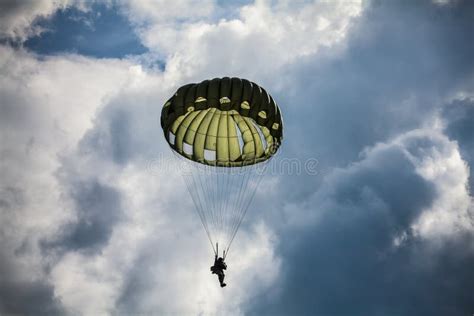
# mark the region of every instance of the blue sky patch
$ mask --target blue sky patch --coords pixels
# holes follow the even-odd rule
[[[129,55],[138,55],[148,52],[147,48],[143,46],[126,18],[120,14],[119,10],[115,6],[95,5],[87,13],[74,8],[68,8],[64,10],[58,10],[52,18],[47,20],[40,20],[37,24],[49,30],[38,36],[28,39],[24,44],[25,47],[40,54],[49,55],[68,52],[100,58],[120,58]]]

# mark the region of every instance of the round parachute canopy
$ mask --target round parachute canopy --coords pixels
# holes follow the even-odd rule
[[[241,167],[255,164],[268,160],[276,153],[281,143],[283,134],[283,124],[280,109],[270,95],[260,86],[245,79],[223,77],[185,85],[179,88],[173,96],[164,104],[161,115],[161,124],[167,141],[176,153],[191,160],[205,165],[223,167]]]

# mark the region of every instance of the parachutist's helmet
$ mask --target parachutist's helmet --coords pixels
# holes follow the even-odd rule
[[[223,167],[240,167],[254,164],[267,160],[274,155],[280,146],[283,135],[283,125],[280,110],[271,96],[262,88],[258,85],[245,79],[225,77],[184,85],[166,102],[162,110],[161,119],[161,124],[167,141],[175,152],[191,160],[207,165]]]

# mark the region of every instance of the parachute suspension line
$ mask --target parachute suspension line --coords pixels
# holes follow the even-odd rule
[[[221,244],[221,247],[225,252],[224,256],[227,256],[230,248],[250,206],[268,163],[271,159],[256,164],[244,165],[237,167],[221,167],[202,165],[176,153],[174,155],[181,164],[185,165],[182,175],[185,181],[187,189],[195,205],[195,207],[212,247],[214,254],[218,254],[216,244]]]
[[[227,233],[230,219],[229,216],[224,216],[224,215],[228,214],[228,209],[229,201],[234,193],[232,189],[233,189],[233,185],[234,179],[232,173],[232,168],[231,168],[223,170],[227,173],[226,176],[227,180],[226,189],[226,195],[224,196],[229,197],[225,199],[225,205],[223,210],[223,218],[225,222],[224,227],[224,234],[227,238]]]
[[[223,194],[222,183],[221,183],[223,179],[220,176],[220,170],[218,169],[216,170],[217,182],[217,193],[218,204],[217,213],[217,225],[218,231],[220,230],[222,218],[221,210],[222,198]]]
[[[223,242],[225,237],[226,218],[225,207],[227,199],[228,201],[229,195],[229,191],[228,187],[229,177],[227,173],[227,169],[223,169],[220,171],[222,171],[221,175],[223,178],[224,185],[223,188],[224,192],[222,196],[221,203],[221,213],[222,223],[221,221],[222,227],[221,225],[222,236]]]
[[[216,204],[217,204],[215,212],[215,220],[214,227],[217,229],[219,227],[220,219],[220,190],[221,192],[220,185],[220,178],[218,173],[216,169],[213,174],[211,171],[211,175],[210,173],[209,177],[214,178],[215,190],[214,190],[216,194]],[[219,230],[215,231],[218,232],[218,231]]]
[[[201,220],[201,222],[205,230],[210,243],[213,250],[216,255],[217,253],[214,247],[212,235],[210,230],[207,224],[206,217],[204,211],[195,182],[193,170],[193,166],[191,165],[177,154],[173,152],[176,159],[176,161],[183,163],[188,166],[188,172],[191,174],[192,182],[194,185],[195,190],[193,190],[193,186],[191,183],[191,179],[189,178],[189,174],[187,175],[183,173],[182,174],[187,189],[194,203],[197,212]]]
[[[225,231],[227,226],[228,218],[226,211],[227,204],[230,196],[229,183],[231,179],[229,172],[229,169],[223,169],[223,175],[225,179],[224,193],[224,197],[225,197],[222,201],[222,207],[221,211],[222,217],[222,237],[224,241],[225,236],[226,238]]]
[[[219,175],[216,170],[210,170],[210,172],[208,176],[213,182],[214,188],[213,187],[213,192],[215,195],[215,203],[216,207],[215,208],[215,212],[214,217],[215,215],[215,220],[214,227],[217,228],[218,226],[219,219],[220,203],[220,198],[219,191],[220,193],[219,186]]]
[[[206,215],[210,213],[206,212],[207,208],[208,209],[210,204],[209,202],[209,198],[207,194],[205,194],[206,190],[204,188],[202,177],[199,176],[199,174],[197,174],[196,177],[200,185],[201,190],[203,197],[204,205],[205,209],[202,209],[203,216],[207,219],[207,217]],[[194,179],[194,176],[193,177]],[[207,223],[207,220],[206,221]]]
[[[193,178],[193,182],[194,186],[195,187],[197,192],[200,209],[200,211],[202,214],[201,219],[204,223],[204,225],[209,233],[207,233],[212,246],[212,240],[213,240],[211,231],[209,230],[207,218],[206,213],[201,200],[199,192],[197,189],[196,181],[195,179],[195,175],[192,171],[191,173]],[[199,180],[199,176],[197,174],[196,176]],[[199,208],[196,204],[196,208],[199,209]],[[214,251],[216,252],[215,248]]]
[[[206,189],[204,191],[204,186],[201,187],[203,191],[204,196],[206,196],[206,211],[205,209],[207,216],[205,217],[209,219],[209,224],[214,225],[215,219],[215,214],[214,209],[212,206],[212,202],[213,197],[209,196],[209,194],[204,194],[207,192],[211,192],[213,191],[209,189],[208,177],[204,177],[205,178],[203,181],[205,180],[206,185]],[[197,176],[201,181],[203,177],[199,174]],[[198,172],[202,166],[197,166],[198,165],[194,166],[198,169]]]
[[[254,188],[251,187],[252,174],[251,169],[246,175],[246,176],[243,180],[244,185],[243,186],[243,190],[242,190],[240,199],[237,204],[236,207],[239,212],[239,213],[232,225],[231,232],[231,234],[229,238],[229,245],[237,225],[244,215],[243,209],[242,206],[242,202],[246,200],[248,196],[248,192],[251,192]]]
[[[221,168],[219,168],[218,173],[219,177],[221,178],[220,189],[221,194],[219,195],[220,199],[219,212],[219,230],[220,234],[219,239],[223,239],[224,219],[224,213],[223,209],[224,205],[224,202],[227,196],[227,190],[226,183],[228,179],[225,175],[225,170]]]
[[[213,198],[210,193],[213,193],[212,190],[209,190],[209,186],[208,181],[209,183],[209,178],[208,176],[202,176],[198,175],[198,178],[203,181],[205,180],[206,184],[207,184],[205,190],[203,185],[202,187],[203,193],[206,196],[207,200],[206,211],[209,216],[212,219],[211,222],[215,227],[216,214],[215,216],[215,209],[213,206],[213,201],[212,203]],[[205,169],[201,169],[204,173],[204,175],[206,175],[207,170]],[[203,166],[199,166],[200,169]],[[201,178],[205,178],[204,180]]]
[[[243,175],[239,174],[240,185],[239,187],[238,194],[234,195],[236,196],[236,200],[234,204],[232,215],[232,220],[229,226],[229,234],[226,236],[229,236],[229,239],[226,245],[229,245],[230,239],[233,233],[233,230],[237,221],[238,221],[241,214],[239,214],[241,210],[240,206],[239,208],[240,201],[244,194],[247,187],[248,178],[250,177],[250,171],[249,173],[250,168],[246,167],[244,167],[243,171],[244,171]]]
[[[215,254],[217,254],[213,244],[211,234],[208,227],[203,215],[199,209],[199,205],[192,191],[192,187],[190,182],[189,179],[188,180],[184,174],[183,177],[185,180],[186,187],[195,205],[197,213],[201,219],[201,222],[205,230],[209,240],[212,248]]]
[[[211,201],[213,200],[212,194],[213,196],[216,191],[214,190],[204,189],[204,186],[202,184],[201,188],[203,195],[207,197],[206,207],[203,211],[205,220],[211,225],[211,230],[218,234],[219,230],[215,228],[218,227],[219,216],[218,212]],[[196,169],[198,173],[196,178],[200,179],[205,178],[206,184],[212,179],[212,171],[210,174],[209,172],[211,169],[207,166],[202,166],[195,164]],[[213,240],[219,240],[218,236],[210,235],[214,237]],[[217,255],[217,248],[215,252]],[[213,242],[210,243],[214,244]]]
[[[212,201],[216,198],[212,197],[215,195],[215,190],[208,188],[207,191],[203,191],[203,194],[207,196],[211,201],[207,204],[206,213],[208,215],[211,226],[216,233],[219,232],[215,230],[215,226],[216,227],[218,227],[218,214],[213,202]],[[197,177],[202,178],[204,177],[207,183],[208,183],[211,178],[212,172],[210,175],[209,172],[209,167],[205,166],[197,166],[200,173]],[[217,240],[217,236],[213,236],[216,238]]]
[[[252,201],[254,197],[259,184],[261,182],[262,176],[265,171],[267,167],[268,160],[263,163],[265,163],[263,169],[259,175],[257,172],[257,182],[255,188],[251,194],[246,204],[244,203],[245,206],[242,215],[234,231],[232,237],[229,242],[225,251],[226,255],[227,257],[227,255],[238,230],[245,216]]]
[[[225,182],[226,178],[223,174],[222,172],[223,170],[219,168],[218,172],[218,176],[220,179],[220,183],[219,190],[220,188],[219,200],[220,200],[218,213],[219,215],[219,230],[222,236],[223,220],[223,202],[225,198],[226,191],[225,186]],[[219,239],[223,238],[219,235]]]
[[[211,200],[211,205],[209,205],[210,210],[209,211],[214,227],[216,226],[217,209],[217,205],[216,200],[217,199],[216,190],[214,190],[215,182],[212,176],[211,170],[209,167],[205,166],[206,170],[205,171],[205,175],[206,181],[208,184],[207,191],[210,196]]]
[[[197,198],[198,203],[197,208],[201,213],[203,218],[205,218],[204,208],[202,198],[201,200],[201,195],[199,191],[196,183],[198,182],[195,178],[195,177],[194,173],[191,172],[192,178],[192,182],[194,186],[196,192]],[[207,222],[206,222],[205,226],[208,227]]]
[[[231,232],[230,233],[230,228],[234,219],[235,213],[235,206],[236,202],[234,197],[237,196],[236,192],[232,191],[229,196],[229,198],[226,202],[226,213],[231,213],[227,217],[225,236],[230,236]],[[233,174],[232,175],[232,180],[236,180],[237,175]],[[232,181],[236,183],[232,183],[234,184],[238,184],[238,178],[237,181]],[[234,170],[229,170],[230,173]],[[228,241],[229,240],[226,240],[226,245]],[[231,186],[234,187],[234,185]]]
[[[239,194],[235,196],[237,200],[234,204],[234,208],[232,215],[232,220],[230,226],[229,224],[229,228],[228,239],[226,245],[228,246],[234,231],[236,223],[240,220],[241,216],[243,215],[242,210],[239,206],[240,202],[240,199],[246,195],[245,192],[249,189],[247,185],[249,179],[251,175],[251,171],[250,173],[251,168],[246,167],[242,170],[246,171],[242,174],[244,175],[239,175],[240,183],[240,187]]]
[[[225,178],[225,182],[224,189],[225,192],[224,195],[226,198],[222,200],[222,204],[221,211],[223,216],[222,237],[225,242],[226,242],[225,238],[227,237],[227,231],[229,219],[229,215],[227,212],[228,201],[230,200],[232,192],[232,190],[229,190],[229,184],[230,180],[232,180],[230,172],[231,170],[227,169],[223,169],[223,174]]]
[[[232,227],[231,236],[232,236],[236,226],[240,220],[240,218],[243,214],[242,206],[242,202],[246,200],[249,192],[257,188],[250,188],[249,183],[252,179],[254,174],[252,169],[255,167],[251,166],[246,169],[246,174],[244,175],[243,182],[243,190],[242,190],[240,198],[236,205],[236,208],[240,214],[236,217]]]
[[[186,186],[190,195],[191,195],[192,199],[195,204],[196,210],[201,218],[203,218],[203,213],[202,215],[200,203],[198,199],[197,192],[196,193],[193,189],[191,182],[193,182],[193,179],[189,179],[185,176],[183,177],[186,183]],[[203,225],[206,231],[210,236],[210,233],[207,225],[205,224],[207,223],[203,223]]]

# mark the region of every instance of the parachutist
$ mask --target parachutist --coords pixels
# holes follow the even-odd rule
[[[179,167],[185,181],[186,185],[216,256],[211,272],[218,275],[221,286],[225,287],[224,276],[226,253],[220,259],[217,247],[218,242],[228,251],[244,218],[267,164],[283,142],[283,125],[282,112],[271,95],[262,87],[246,79],[225,77],[182,85],[164,104],[161,111],[160,123],[167,142],[180,163]]]
[[[215,257],[214,264],[210,269],[212,272],[212,274],[217,274],[220,284],[221,287],[225,287],[226,285],[226,283],[224,283],[224,279],[225,275],[223,270],[226,270],[227,266],[222,257],[217,258],[219,257],[216,254]]]

